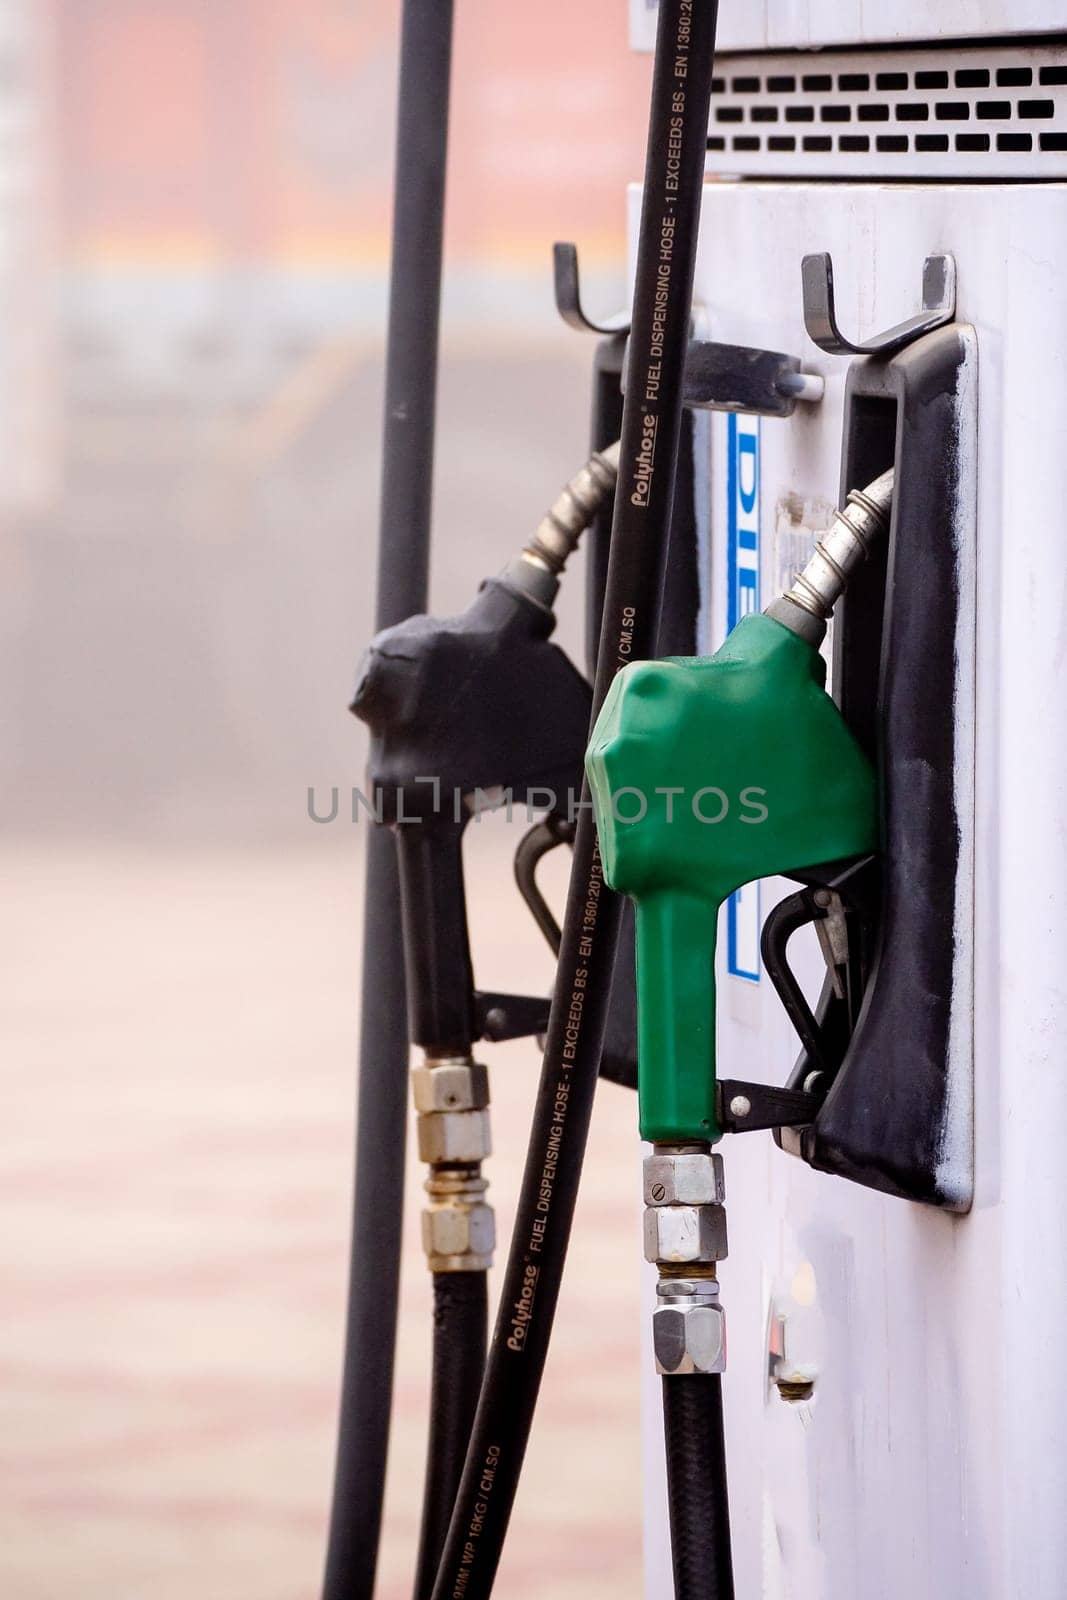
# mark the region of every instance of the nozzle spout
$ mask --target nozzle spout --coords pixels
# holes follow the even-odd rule
[[[594,453],[575,476],[567,483],[546,513],[520,555],[505,568],[504,578],[545,606],[551,607],[559,584],[559,577],[585,530],[614,491],[618,475],[620,445],[618,441],[604,449]]]
[[[888,531],[894,484],[894,471],[891,467],[863,489],[849,491],[844,507],[836,512],[830,529],[816,544],[814,553],[789,590],[766,608],[766,614],[818,647],[825,635],[826,624],[854,569],[868,557],[875,541]]]

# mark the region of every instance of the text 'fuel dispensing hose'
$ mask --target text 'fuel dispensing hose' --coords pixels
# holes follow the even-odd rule
[[[641,1134],[655,1146],[644,1168],[644,1254],[660,1271],[652,1334],[657,1367],[662,1376],[676,1600],[729,1600],[733,1592],[721,1387],[727,1346],[716,1264],[728,1254],[723,1165],[711,1148],[722,1132],[716,1088],[714,955],[719,908],[731,892],[754,880],[860,857],[878,848],[877,790],[874,770],[825,689],[825,665],[818,649],[832,610],[853,571],[888,528],[895,475],[889,470],[862,491],[852,491],[792,588],[761,614],[744,617],[714,656],[636,664],[617,675],[593,730],[587,761],[607,884],[634,899],[638,958],[638,1078]]]
[[[525,1453],[556,1307],[601,1055],[618,928],[619,904],[603,893],[601,867],[590,811],[579,815],[555,990],[515,1226],[477,1415],[433,1600],[483,1600],[491,1593]],[[654,66],[647,165],[637,255],[629,374],[623,412],[619,465],[601,643],[593,701],[598,708],[621,664],[653,654],[681,429],[682,388],[705,157],[717,9],[714,0],[661,0]]]

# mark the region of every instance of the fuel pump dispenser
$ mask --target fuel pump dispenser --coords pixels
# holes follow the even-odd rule
[[[630,0],[632,42],[656,49],[645,182],[629,196],[634,314],[596,323],[582,308],[574,247],[556,247],[556,298],[567,321],[597,333],[593,454],[524,552],[455,619],[391,615],[369,651],[353,708],[372,730],[371,779],[395,847],[421,1152],[429,1167],[428,1261],[446,1299],[468,1278],[467,1310],[435,1353],[433,1428],[417,1595],[482,1600],[492,1592],[547,1355],[598,1072],[635,1081],[642,1138],[650,1321],[645,1403],[646,1599],[869,1600],[1060,1600],[1067,1587],[1063,1432],[1051,1403],[1067,1306],[1058,1187],[1067,1087],[1058,1059],[1067,1019],[1060,953],[1067,914],[1067,758],[1051,724],[1064,649],[1065,565],[1054,518],[1067,493],[1060,244],[1067,248],[1067,38],[1045,0],[943,0],[933,40],[928,9],[910,0],[889,12],[784,0],[718,12],[713,0]],[[552,809],[520,845],[516,871],[528,905],[559,957],[554,999],[477,991],[467,936],[461,849],[478,797],[575,788],[585,750],[589,789],[568,815]],[[488,1153],[488,1084],[477,1041],[537,1034],[545,1050],[518,1213],[487,1349],[485,1280],[494,1234],[480,1162]],[[550,643],[554,589],[570,547],[590,527],[589,682]],[[563,842],[574,850],[567,910],[558,926],[533,878],[541,854]],[[695,558],[668,560],[679,461],[692,499]],[[328,1600],[370,1592],[338,1558]],[[341,1472],[334,1524],[347,1537]]]
[[[701,571],[704,658],[791,583],[849,495],[894,468],[892,519],[836,605],[826,649],[829,693],[877,781],[877,848],[829,884],[762,875],[728,894],[717,921],[713,961],[719,1091],[712,1102],[729,1193],[730,1257],[717,1268],[731,1323],[724,1420],[736,1592],[797,1600],[1060,1596],[1067,1582],[1062,1428],[1048,1415],[1049,1321],[1065,1314],[1056,1193],[1064,1086],[1051,1069],[1067,1019],[1055,952],[1067,907],[1062,740],[1049,733],[1064,577],[1063,552],[1046,514],[1066,490],[1059,353],[1065,333],[1058,265],[1067,213],[1067,54],[1061,16],[1046,4],[861,7],[769,3],[753,12],[722,8],[694,295],[714,334],[756,348],[798,351],[824,382],[823,401],[786,419],[712,416]],[[671,1593],[661,1389],[649,1335],[645,1383],[646,1596]],[[632,4],[633,39],[647,38],[653,10]],[[773,1098],[813,1094],[808,1112]],[[638,193],[631,196],[631,242],[636,250]]]

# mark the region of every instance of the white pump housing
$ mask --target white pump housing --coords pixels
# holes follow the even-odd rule
[[[815,49],[829,46],[889,44],[1052,33],[1063,28],[1063,19],[1046,0],[937,0],[936,7],[918,0],[900,0],[894,5],[875,4],[870,0],[764,0],[757,5],[721,3],[719,10],[717,49],[721,52],[773,49]],[[657,0],[630,0],[631,40],[634,48],[650,50],[654,44]]]
[[[960,490],[972,497],[976,685],[972,703],[957,708],[973,730],[974,877],[973,882],[974,1208],[961,1218],[814,1172],[757,1132],[723,1140],[731,1253],[719,1271],[730,1336],[725,1393],[736,1592],[756,1600],[1061,1600],[1067,1592],[1067,1433],[1062,1424],[1061,1329],[1067,1325],[1067,1248],[1061,1178],[1067,1107],[1067,831],[1067,744],[1060,711],[1067,641],[1067,375],[1067,140],[1041,148],[1040,133],[1067,133],[1065,48],[1032,38],[1063,22],[1038,0],[873,6],[861,0],[769,0],[757,9],[723,3],[711,138],[761,138],[761,146],[710,150],[695,294],[704,337],[793,353],[825,380],[825,398],[784,420],[713,416],[699,421],[698,508],[705,532],[702,648],[715,649],[725,635],[738,554],[728,455],[739,431],[754,438],[758,494],[744,546],[764,604],[787,582],[837,500],[847,356],[823,354],[806,336],[801,309],[801,256],[832,253],[841,327],[861,338],[917,312],[924,257],[949,251],[957,263],[959,320],[972,328],[977,444]],[[719,937],[719,1061],[724,1075],[783,1083],[797,1055],[796,1039],[758,960],[759,919],[794,887],[778,879],[736,907],[742,959]],[[862,129],[854,108],[883,94],[891,108],[916,96],[914,73],[964,70],[984,57],[989,87],[947,85],[972,111],[962,123],[890,117],[874,123],[867,152],[838,147]],[[646,1596],[671,1596],[658,1385],[650,1352],[646,1360]],[[770,150],[770,135],[785,136],[784,106],[849,104],[851,119],[795,123],[832,142],[823,150]],[[800,54],[811,45],[833,47],[871,77],[870,93],[839,88],[834,53]],[[771,1378],[782,1362],[813,1381],[811,1399],[787,1403]],[[793,72],[798,88],[782,92],[777,124],[751,120],[751,107],[774,102],[766,80]],[[633,0],[633,42],[651,44],[655,10]],[[983,98],[1011,100],[1010,127],[973,109]],[[996,71],[1029,63],[1033,88],[996,84]],[[991,133],[988,151],[954,147],[958,129]],[[997,149],[997,132],[1031,133],[1030,150]],[[1019,99],[1053,99],[1052,116],[1019,116]],[[916,136],[950,130],[948,150],[916,149]],[[905,89],[878,91],[877,73],[912,74]],[[813,936],[805,974],[814,993],[822,970]],[[879,151],[872,141],[883,128],[908,148]],[[831,74],[827,90],[803,90],[804,73]],[[741,119],[716,123],[714,105],[741,107]],[[639,194],[631,194],[631,243],[636,237]],[[733,77],[760,85],[734,91]]]

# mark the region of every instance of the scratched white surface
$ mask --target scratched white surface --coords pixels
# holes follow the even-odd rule
[[[959,316],[976,327],[979,359],[975,944],[974,970],[976,1203],[969,1217],[951,1218],[809,1171],[758,1133],[725,1145],[731,1254],[721,1273],[731,1339],[726,1391],[738,1594],[776,1600],[971,1600],[1059,1600],[1067,1592],[1066,1451],[1058,1396],[1059,1340],[1067,1309],[1061,1172],[1067,1077],[1062,1068],[1067,1015],[1061,932],[1067,923],[1067,750],[1058,703],[1067,646],[1067,571],[1059,510],[1067,499],[1064,386],[1057,354],[1067,342],[1067,314],[1058,267],[1067,246],[1066,187],[750,185],[707,187],[696,293],[720,339],[800,352],[828,383],[824,405],[763,426],[764,587],[772,582],[774,507],[784,489],[817,503],[836,496],[845,359],[822,355],[805,339],[800,314],[799,258],[805,251],[833,251],[843,328],[864,334],[916,310],[922,259],[931,249],[951,249],[959,266]],[[789,1027],[766,981],[733,1006],[723,972],[719,1055],[733,1074],[782,1081],[796,1054]],[[771,1301],[788,1312],[792,1359],[819,1367],[814,1404],[792,1409],[766,1393],[765,1336]],[[712,427],[713,638],[724,633],[724,428]],[[656,1380],[647,1371],[646,1504],[659,1505]],[[661,1544],[651,1539],[646,1556],[649,1600],[670,1594]]]

